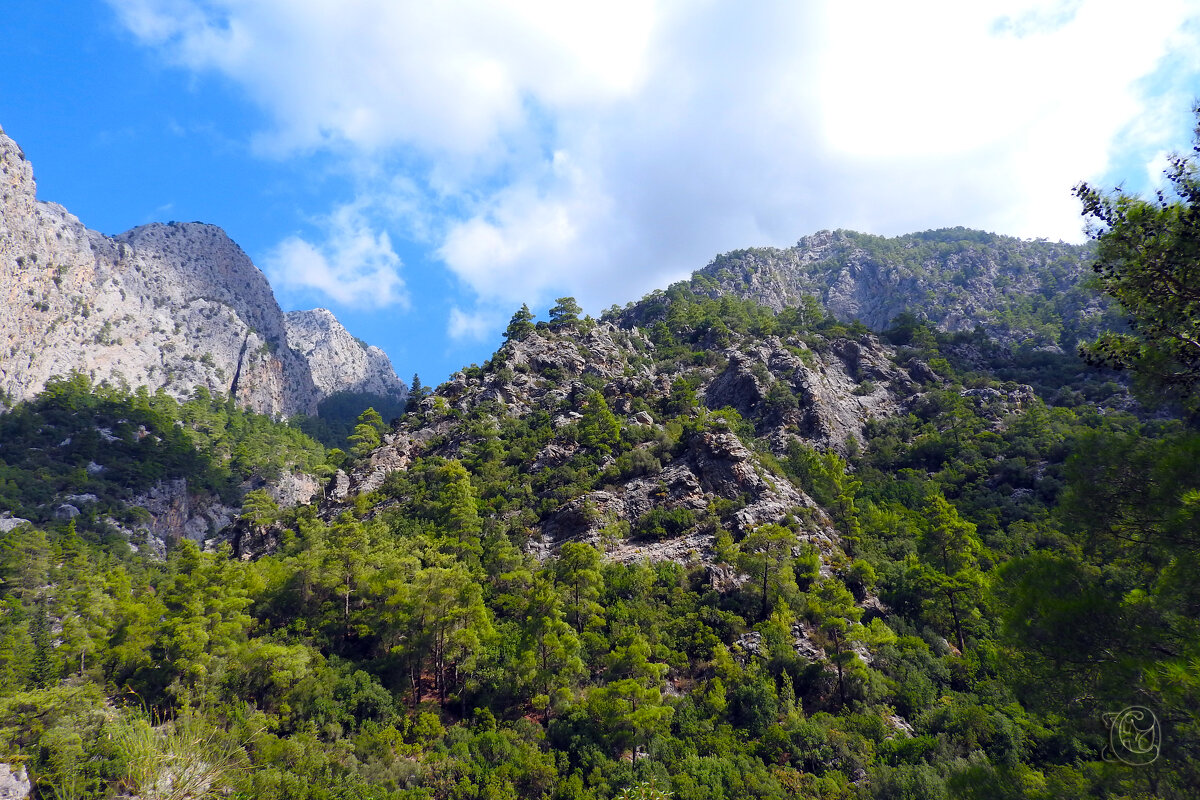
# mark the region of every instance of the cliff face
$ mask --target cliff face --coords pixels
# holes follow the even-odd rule
[[[314,310],[286,312],[284,319],[289,345],[304,356],[309,364],[315,384],[324,397],[342,391],[370,393],[401,399],[407,397],[407,387],[397,376],[387,356],[380,348],[363,344],[349,333],[329,310],[319,308]]]
[[[692,289],[714,296],[728,294],[752,300],[777,311],[800,304],[805,295],[817,298],[838,320],[859,320],[873,330],[884,330],[897,315],[908,311],[946,331],[972,330],[978,324],[1001,342],[1012,344],[1030,339],[1043,347],[1072,349],[1077,338],[1094,336],[1102,322],[1111,323],[1104,300],[1083,285],[1091,273],[1088,265],[1092,250],[1087,246],[1024,240],[958,228],[888,238],[845,231],[823,231],[800,239],[795,247],[740,250],[719,256],[692,278]]]
[[[19,400],[35,395],[50,377],[78,370],[98,382],[162,388],[177,397],[186,397],[197,387],[233,396],[240,405],[258,412],[278,415],[315,414],[318,401],[328,393],[358,385],[403,388],[381,351],[373,348],[352,359],[326,356],[350,351],[341,338],[362,349],[331,316],[319,331],[303,340],[303,350],[314,353],[312,366],[289,338],[288,325],[264,275],[223,231],[214,226],[197,223],[150,224],[111,238],[89,229],[59,205],[37,201],[32,167],[16,143],[0,131],[0,297],[5,311],[0,317],[0,389]],[[349,363],[348,379],[339,384],[337,368]],[[314,380],[314,370],[323,377],[320,387]],[[321,341],[322,332],[334,341]]]

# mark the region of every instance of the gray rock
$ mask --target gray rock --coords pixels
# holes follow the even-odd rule
[[[29,520],[13,516],[9,512],[0,513],[0,533],[7,533],[24,524],[31,524]]]
[[[347,498],[349,494],[350,484],[350,480],[348,474],[339,468],[334,476],[332,488],[330,492],[331,499],[342,500]]]
[[[236,518],[239,509],[225,505],[216,497],[203,493],[193,495],[185,478],[160,481],[144,493],[129,500],[129,506],[140,506],[149,513],[150,519],[145,528],[145,535],[155,551],[166,544],[185,538],[200,543],[228,528]]]
[[[309,363],[313,380],[324,397],[340,391],[364,392],[390,396],[402,401],[408,394],[408,388],[397,376],[386,354],[377,347],[365,345],[350,334],[329,310],[321,308],[311,310],[286,312],[284,319],[289,346],[303,355]]]
[[[362,364],[329,355],[343,353],[343,328],[334,321],[324,328],[335,341],[323,342],[317,334],[304,339],[313,353],[313,364],[290,346],[288,326],[264,275],[219,227],[198,223],[149,224],[111,238],[85,227],[61,206],[37,201],[32,169],[15,142],[0,131],[0,297],[6,298],[0,325],[0,387],[19,401],[37,394],[50,377],[78,371],[97,382],[162,389],[182,400],[198,388],[233,397],[243,407],[272,415],[315,414],[317,401],[329,392],[313,383],[314,368],[336,389],[359,385],[402,388],[380,350],[359,348]],[[346,364],[349,376],[341,383],[327,369]]]
[[[70,520],[80,515],[80,509],[73,505],[68,503],[63,503],[55,508],[53,515],[56,520]]]
[[[30,796],[32,789],[32,785],[24,766],[13,767],[8,764],[0,763],[0,800],[24,800]]]
[[[897,315],[908,311],[946,331],[971,331],[979,324],[1000,341],[1017,343],[1030,338],[1051,352],[1062,343],[1047,340],[1045,331],[1012,327],[1009,312],[1025,297],[1050,304],[1061,319],[1072,321],[1077,336],[1095,335],[1108,308],[1107,301],[1069,291],[1090,277],[1089,263],[1093,250],[1088,246],[1023,240],[963,229],[902,236],[889,239],[846,231],[823,231],[801,238],[794,247],[740,250],[719,256],[696,274],[704,279],[691,285],[694,290],[714,297],[727,294],[750,299],[778,311],[801,305],[805,296],[816,297],[834,317],[845,322],[860,321],[875,331],[884,330]]]

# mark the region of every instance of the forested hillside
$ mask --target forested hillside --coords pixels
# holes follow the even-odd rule
[[[342,453],[203,397],[181,407],[67,381],[0,417],[5,500],[29,519],[0,533],[0,758],[29,770],[37,797],[459,798],[1038,798],[1193,798],[1200,783],[1200,562],[1200,441],[1193,402],[1200,379],[1195,262],[1200,191],[1185,159],[1175,175],[1179,201],[1148,204],[1079,189],[1104,231],[1097,254],[1103,288],[1129,313],[1130,327],[1075,355],[1020,350],[978,331],[951,333],[903,314],[877,332],[836,319],[812,299],[781,308],[681,284],[596,322],[563,297],[542,323],[522,308],[495,355],[414,402],[393,426],[372,408],[362,413]],[[136,552],[100,515],[54,515],[58,493],[91,491],[103,511],[122,497],[116,464],[129,473],[129,491],[179,469],[215,493],[249,489],[249,474],[298,467],[328,476],[320,502],[284,509],[267,491],[248,491],[236,530],[202,548],[186,537],[172,540],[163,557]],[[1133,371],[1138,405],[1113,370]]]

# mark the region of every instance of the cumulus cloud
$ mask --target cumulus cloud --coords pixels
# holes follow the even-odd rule
[[[498,313],[492,310],[467,312],[453,305],[450,310],[447,331],[448,335],[454,340],[484,341],[494,334],[501,323]]]
[[[1131,4],[1101,0],[897,3],[881,0],[853,3],[621,1],[581,4],[534,0],[398,3],[382,0],[110,0],[129,30],[181,67],[230,77],[266,112],[271,123],[256,139],[262,152],[279,158],[320,148],[342,156],[375,201],[360,205],[361,226],[330,225],[324,243],[288,238],[274,253],[313,288],[368,298],[329,276],[392,276],[395,300],[404,296],[384,228],[415,237],[479,298],[475,311],[452,310],[450,333],[474,337],[490,308],[574,293],[590,309],[634,298],[701,265],[719,251],[755,245],[785,245],[819,228],[845,227],[883,234],[962,224],[1028,237],[1081,239],[1079,209],[1069,190],[1079,179],[1110,180],[1109,170],[1127,158],[1138,180],[1151,157],[1186,140],[1186,108],[1199,68],[1195,0]],[[403,163],[405,175],[390,175],[380,165]],[[394,196],[390,214],[378,197]]]
[[[264,270],[274,286],[287,294],[306,295],[318,293],[345,305],[368,308],[396,305],[407,307],[409,301],[404,282],[400,276],[401,260],[394,251],[388,233],[372,230],[360,206],[349,204],[338,207],[328,218],[318,221],[324,239],[315,244],[299,236],[289,236],[269,252],[264,260]]]

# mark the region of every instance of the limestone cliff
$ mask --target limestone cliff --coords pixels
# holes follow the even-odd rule
[[[703,519],[710,509],[721,508],[721,524],[737,533],[793,515],[806,521],[806,540],[828,556],[836,551],[838,539],[828,516],[803,491],[770,467],[720,417],[709,412],[730,407],[779,458],[794,439],[815,447],[844,450],[869,420],[901,413],[920,387],[907,368],[896,365],[893,352],[874,337],[815,339],[813,348],[797,337],[741,337],[690,362],[664,356],[641,328],[605,322],[541,328],[505,344],[484,367],[457,373],[387,433],[381,446],[331,483],[326,513],[334,517],[354,495],[385,489],[388,477],[425,457],[459,458],[481,446],[481,431],[502,431],[507,420],[545,419],[549,438],[517,471],[537,487],[559,473],[592,462],[601,476],[590,490],[546,506],[530,527],[536,534],[529,547],[548,554],[570,538],[600,542],[612,525],[623,525],[628,537],[605,542],[609,557],[619,560],[705,558],[713,540],[713,529],[685,521]],[[578,434],[592,393],[597,391],[620,422],[623,440],[639,443],[620,457],[590,453]],[[664,511],[686,522],[671,536],[646,538],[637,531]],[[680,383],[694,386],[695,405],[681,405]]]
[[[219,227],[198,223],[149,224],[112,237],[90,230],[60,205],[38,201],[32,167],[17,144],[0,131],[0,303],[0,390],[19,400],[34,396],[52,376],[78,370],[95,381],[163,389],[177,397],[188,397],[196,387],[234,397],[239,404],[257,412],[279,415],[314,414],[319,400],[331,392],[357,384],[402,387],[380,351],[366,351],[353,366],[345,386],[328,374],[338,362],[323,355],[347,350],[339,338],[348,335],[336,321],[323,327],[339,342],[321,342],[319,334],[305,339],[305,350],[316,353],[313,366],[290,342],[286,320],[264,275]],[[314,368],[322,377],[321,387],[314,383]]]
[[[342,391],[369,393],[402,399],[407,396],[407,387],[397,376],[387,356],[380,348],[364,344],[349,333],[329,310],[321,308],[311,310],[286,312],[284,318],[289,346],[304,356],[309,364],[315,384],[324,397]]]

